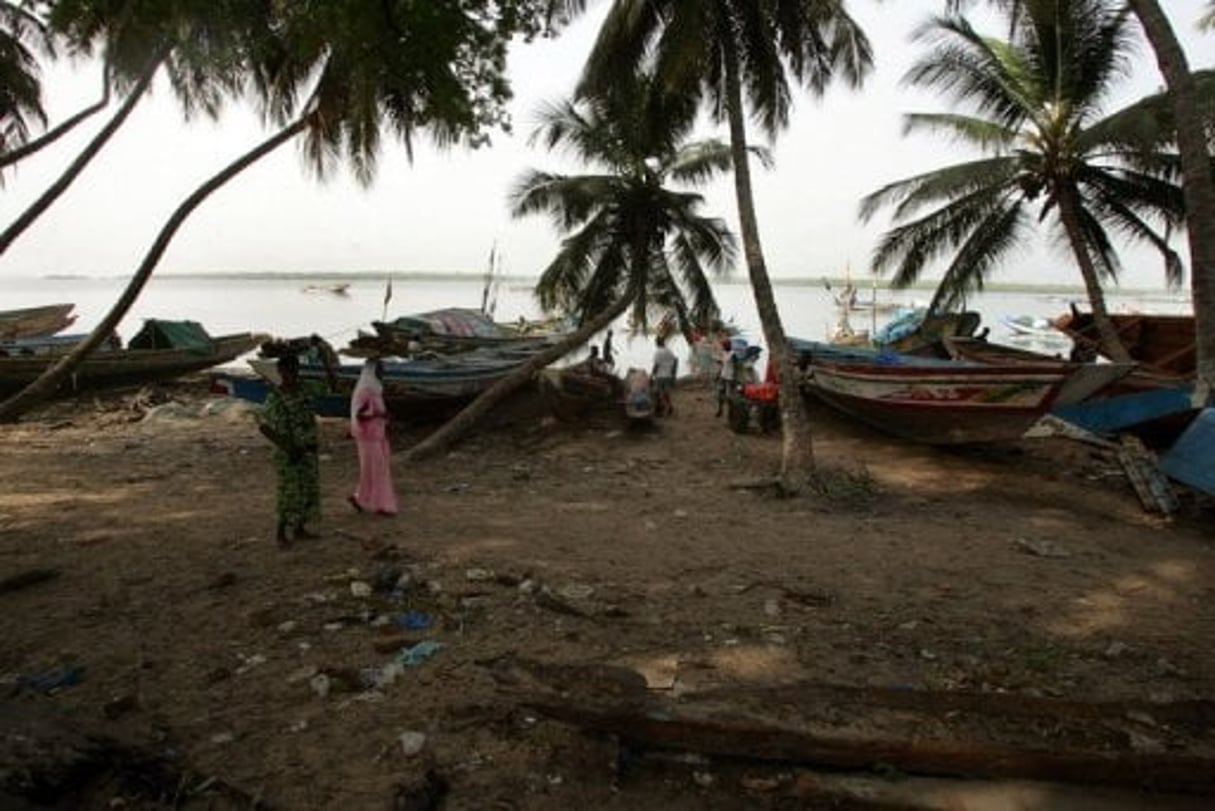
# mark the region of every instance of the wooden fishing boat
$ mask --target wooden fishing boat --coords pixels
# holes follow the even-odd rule
[[[1001,318],[1001,322],[1012,335],[1045,340],[1058,340],[1065,337],[1060,331],[1056,329],[1053,322],[1048,318],[1026,315],[1006,316]]]
[[[946,336],[941,341],[953,359],[993,365],[1025,365],[1044,366],[1057,365],[1060,369],[1074,371],[1056,396],[1055,407],[1081,402],[1109,388],[1133,373],[1137,363],[1082,363],[1069,361],[1018,348],[985,341],[972,337]]]
[[[53,335],[65,329],[75,321],[76,317],[72,312],[75,304],[61,303],[37,307],[0,311],[0,339],[9,340]]]
[[[1192,315],[1120,314],[1108,316],[1116,332],[1132,358],[1139,363],[1142,370],[1182,380],[1193,379],[1197,360],[1195,323]],[[1055,328],[1071,338],[1080,354],[1091,356],[1104,353],[1100,351],[1100,343],[1091,313],[1083,313],[1072,307],[1071,311],[1053,321]]]
[[[981,314],[971,311],[928,314],[924,309],[908,309],[896,314],[889,322],[872,334],[872,344],[900,353],[911,354],[933,353],[944,336],[970,336],[975,334],[981,322]]]
[[[481,311],[468,308],[447,308],[401,317],[390,322],[374,321],[375,335],[359,335],[343,353],[354,356],[392,356],[405,357],[427,352],[450,354],[480,349],[492,349],[501,353],[515,352],[526,356],[559,340],[565,334],[554,332],[542,333],[524,332],[512,325],[500,324]]]
[[[833,361],[821,355],[811,358],[804,381],[806,389],[825,403],[880,430],[923,444],[961,444],[1009,440],[1021,437],[1030,426],[1051,409],[1061,389],[1074,372],[1055,365],[991,365],[885,353],[884,357],[869,359],[859,357]]]
[[[575,421],[583,419],[596,412],[620,409],[623,401],[623,382],[612,374],[594,373],[574,366],[562,369],[545,369],[538,377],[540,394],[551,413],[560,420]]]
[[[126,349],[100,349],[83,360],[62,387],[64,392],[123,385],[135,385],[171,379],[229,362],[256,348],[267,336],[250,332],[212,337],[194,322],[173,322],[149,320]],[[0,357],[0,390],[11,392],[19,390],[35,380],[60,358],[61,354]]]
[[[451,355],[402,359],[383,359],[383,394],[389,405],[404,406],[411,403],[467,401],[518,369],[533,356],[513,353],[502,354],[489,349],[478,349]],[[328,385],[332,371],[332,391],[350,396],[362,368],[360,364],[343,364],[330,371],[323,363],[304,361],[299,369],[302,381],[316,381]],[[272,382],[278,383],[276,360],[269,358],[256,358],[248,361],[255,371]]]
[[[263,403],[268,395],[272,385],[265,377],[255,373],[231,371],[213,373],[210,377],[210,390],[214,393],[236,398],[257,404]],[[323,387],[319,388],[313,387],[311,401],[312,411],[320,417],[348,418],[350,413],[350,394],[341,394],[327,391]]]
[[[1215,408],[1204,408],[1195,418],[1167,452],[1160,459],[1160,469],[1170,477],[1187,485],[1210,495],[1215,495],[1215,457],[1211,453],[1211,448],[1215,446]]]

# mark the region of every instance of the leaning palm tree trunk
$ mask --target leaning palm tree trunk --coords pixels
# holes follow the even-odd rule
[[[37,138],[28,142],[17,148],[0,156],[0,169],[10,166],[50,145],[69,132],[81,123],[108,105],[110,98],[110,85],[108,72],[103,84],[103,94],[99,101],[85,108]]]
[[[112,334],[136,300],[175,234],[185,220],[207,197],[249,166],[305,130],[310,119],[310,113],[287,126],[233,162],[196,189],[171,215],[118,300],[88,337],[26,387],[8,400],[0,403],[0,422],[12,422],[52,395],[82,361]]]
[[[1154,0],[1129,0],[1155,52],[1160,70],[1166,81],[1176,124],[1179,155],[1184,176],[1183,188],[1187,214],[1187,236],[1191,259],[1191,283],[1196,332],[1197,361],[1196,376],[1198,405],[1215,402],[1215,173],[1212,169],[1197,104],[1194,83],[1185,54],[1160,4]]]
[[[107,124],[89,143],[58,179],[36,200],[0,236],[0,255],[48,208],[62,195],[125,121],[149,86],[166,55],[163,51],[154,57],[131,90],[126,100]]]
[[[1060,192],[1058,201],[1060,218],[1082,275],[1092,310],[1093,323],[1106,356],[1115,362],[1129,362],[1133,360],[1123,344],[1110,318],[1105,304],[1104,293],[1097,275],[1097,271],[1082,235],[1077,205],[1074,195]]]
[[[780,476],[782,489],[789,494],[799,493],[815,470],[811,431],[805,403],[802,397],[796,369],[788,345],[761,247],[750,177],[741,85],[736,54],[728,53],[725,59],[729,122],[736,193],[741,233],[750,281],[765,338],[781,383],[779,391],[783,443]]]
[[[617,303],[550,348],[540,353],[516,370],[494,384],[470,403],[454,417],[425,439],[408,450],[405,457],[408,461],[415,461],[442,451],[456,442],[503,400],[530,381],[537,372],[585,343],[595,334],[611,325],[634,301],[636,293],[632,292],[622,297]]]

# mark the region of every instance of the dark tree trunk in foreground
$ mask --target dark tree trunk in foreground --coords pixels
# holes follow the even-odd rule
[[[249,166],[305,130],[309,120],[305,116],[283,129],[226,167],[199,187],[173,212],[118,300],[88,337],[21,391],[0,405],[0,422],[12,422],[52,395],[71,374],[78,364],[110,336],[136,300],[177,231],[186,219],[207,197]]]
[[[583,345],[595,334],[611,325],[633,302],[635,294],[628,294],[610,308],[549,349],[542,352],[489,388],[433,433],[405,453],[405,460],[415,461],[437,453],[453,445],[507,397],[530,381],[537,372]]]
[[[61,196],[126,120],[151,83],[165,56],[161,54],[154,58],[130,92],[126,100],[107,124],[89,143],[58,179],[36,200],[0,236],[0,256],[4,253],[19,236],[48,208]]]
[[[81,123],[108,105],[110,98],[110,83],[107,75],[104,81],[103,94],[99,101],[85,108],[37,138],[26,143],[16,149],[0,155],[0,169],[10,166],[50,145],[69,132]]]
[[[1107,357],[1116,362],[1129,362],[1133,360],[1123,344],[1109,317],[1104,298],[1104,293],[1097,275],[1097,271],[1083,237],[1075,198],[1069,193],[1060,193],[1058,202],[1060,217],[1083,278],[1092,311],[1093,322],[1103,350]]]
[[[726,54],[726,74],[729,122],[740,227],[750,281],[766,342],[781,383],[779,392],[783,443],[780,477],[782,489],[789,494],[799,494],[814,471],[813,447],[809,420],[792,355],[788,350],[788,345],[761,247],[749,168],[742,90],[738,70],[737,56],[732,51]]]
[[[1139,19],[1155,52],[1160,70],[1166,81],[1176,124],[1178,148],[1184,177],[1183,186],[1187,215],[1187,236],[1191,259],[1191,288],[1196,331],[1198,397],[1201,404],[1211,403],[1215,398],[1215,178],[1196,100],[1195,84],[1185,54],[1161,5],[1154,0],[1130,0],[1130,5]]]

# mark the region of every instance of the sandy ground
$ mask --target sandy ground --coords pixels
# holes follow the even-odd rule
[[[778,437],[732,434],[714,414],[711,389],[690,383],[676,392],[677,415],[646,431],[624,430],[611,415],[576,424],[554,422],[534,396],[520,396],[486,429],[432,463],[395,466],[403,512],[393,519],[354,514],[344,501],[356,477],[355,450],[341,421],[323,424],[323,537],[281,552],[274,544],[269,451],[244,408],[208,404],[200,384],[158,391],[185,404],[133,409],[129,393],[52,406],[21,425],[0,427],[0,579],[38,568],[58,571],[55,578],[0,595],[0,668],[9,702],[48,708],[146,743],[281,808],[384,808],[427,768],[448,782],[447,808],[768,808],[781,781],[734,775],[723,767],[677,763],[619,778],[601,741],[520,709],[493,669],[510,655],[556,665],[628,665],[669,695],[804,683],[964,691],[1039,699],[1172,702],[1215,698],[1215,513],[1208,502],[1182,492],[1182,513],[1169,521],[1144,511],[1113,455],[1063,439],[1028,440],[978,451],[942,451],[893,441],[814,407],[815,453],[828,487],[791,500],[736,485],[772,474],[780,457]],[[1106,745],[1129,750],[1186,747],[1159,729],[1112,735]],[[79,682],[44,694],[27,679],[65,665],[78,667]],[[385,671],[400,647],[427,640],[442,644],[409,666]],[[393,629],[408,610],[432,619],[430,628]],[[418,754],[406,754],[399,737],[408,731],[425,735]],[[398,447],[417,440],[425,429],[397,426]]]

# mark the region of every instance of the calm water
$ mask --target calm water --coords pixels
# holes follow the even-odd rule
[[[340,349],[362,329],[370,331],[370,322],[384,316],[385,281],[352,280],[347,295],[304,291],[308,285],[322,286],[343,280],[341,276],[272,279],[176,277],[167,275],[152,279],[118,330],[125,341],[138,331],[144,318],[190,319],[202,323],[212,334],[256,330],[282,337],[319,333]],[[125,284],[115,279],[0,279],[0,310],[59,302],[74,302],[79,316],[74,331],[84,331],[98,323]],[[470,275],[468,281],[393,280],[393,296],[386,311],[389,317],[453,306],[480,307],[483,287],[480,276]],[[832,294],[821,285],[777,285],[777,299],[788,335],[817,340],[825,339],[834,329],[836,310]],[[1008,341],[1011,333],[1001,319],[1018,316],[1056,317],[1067,310],[1069,299],[1088,309],[1082,297],[1015,292],[984,293],[970,301],[971,308],[980,312],[993,340]],[[738,326],[750,341],[763,343],[751,290],[743,281],[717,285],[716,289],[723,316]],[[1130,310],[1161,313],[1191,313],[1186,293],[1112,294],[1107,301],[1111,311]],[[503,284],[497,288],[496,319],[503,321],[541,316],[527,284]],[[653,348],[652,339],[627,337],[621,324],[614,339],[620,369],[627,365],[648,366]],[[877,291],[878,300],[910,305],[926,303],[929,290]],[[887,316],[852,315],[851,324],[857,331],[882,326]],[[1039,349],[1066,351],[1067,341],[1060,346],[1038,345]],[[687,355],[681,341],[673,347],[682,358]],[[861,300],[867,300],[871,291],[861,290]]]

